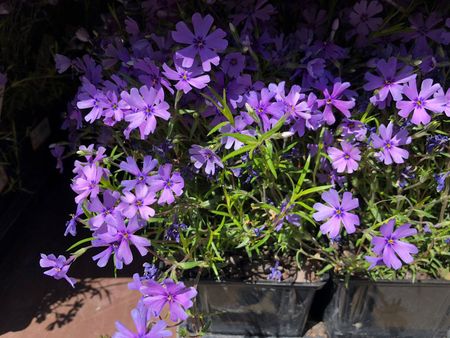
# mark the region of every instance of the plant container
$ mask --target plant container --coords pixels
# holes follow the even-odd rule
[[[437,338],[450,337],[450,281],[428,280],[414,282],[408,281],[384,281],[350,280],[347,287],[343,281],[336,281],[336,290],[324,314],[324,320],[331,337],[380,337]]]
[[[312,301],[317,290],[321,289],[326,282],[322,281],[307,283],[296,283],[292,284],[271,282],[248,283],[240,282],[209,282],[201,281],[198,285],[197,307],[199,312],[204,315],[205,320],[209,325],[206,337],[301,337],[307,320]]]

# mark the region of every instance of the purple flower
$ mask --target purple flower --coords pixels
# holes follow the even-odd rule
[[[181,230],[185,230],[189,227],[185,224],[183,223],[178,223],[178,222],[175,217],[174,221],[169,227],[166,231],[164,238],[167,240],[171,240],[176,242],[179,243],[180,239],[180,232]]]
[[[193,145],[189,150],[190,157],[194,164],[195,168],[199,169],[205,165],[205,173],[208,175],[214,175],[216,166],[223,168],[223,165],[219,157],[211,150],[207,148],[204,148],[198,145]]]
[[[342,136],[351,138],[354,137],[359,141],[363,141],[366,138],[367,128],[365,124],[358,120],[344,119],[341,124],[340,126],[342,131]]]
[[[262,126],[264,131],[268,131],[271,127],[271,125],[276,123],[283,114],[283,110],[284,106],[281,102],[273,102],[270,100],[276,95],[267,88],[263,88],[259,94],[255,91],[251,91],[248,95],[247,102],[255,112],[262,121]]]
[[[50,151],[52,155],[56,158],[57,162],[56,169],[59,169],[60,173],[62,173],[64,168],[63,167],[62,157],[64,153],[65,149],[65,147],[60,145],[52,145]]]
[[[110,126],[112,126],[119,121],[123,120],[125,114],[129,112],[130,106],[123,100],[119,100],[118,96],[117,96],[116,92],[112,91],[107,91],[106,98],[104,102],[104,107],[103,114],[105,118],[104,123]]]
[[[320,195],[324,201],[328,203],[328,206],[321,203],[316,203],[313,207],[317,212],[313,214],[313,218],[317,221],[328,219],[325,223],[321,225],[320,229],[323,234],[328,234],[331,239],[335,238],[340,234],[341,224],[343,224],[348,234],[354,233],[356,229],[355,226],[357,226],[361,223],[357,215],[347,212],[359,207],[359,202],[357,198],[352,198],[352,194],[349,192],[344,192],[342,202],[337,191],[333,189],[325,192]]]
[[[327,152],[331,159],[333,168],[337,170],[338,173],[344,173],[342,172],[353,173],[358,167],[358,162],[361,158],[360,153],[361,153],[359,149],[351,144],[343,141],[341,143],[342,150],[334,147],[330,147]]]
[[[431,153],[435,150],[438,151],[442,151],[448,144],[450,140],[448,136],[440,134],[435,134],[437,135],[433,135],[427,136],[426,143],[426,149],[427,153]]]
[[[445,94],[444,99],[445,97],[445,102],[443,106],[443,111],[447,117],[450,117],[450,87]]]
[[[433,79],[426,79],[422,81],[420,93],[417,93],[416,79],[411,79],[408,84],[404,86],[403,93],[410,101],[403,100],[397,102],[396,107],[401,110],[397,113],[402,117],[407,118],[413,110],[411,122],[417,125],[422,124],[426,125],[431,121],[431,117],[427,112],[427,110],[437,113],[443,112],[446,101],[444,96],[438,95],[431,99],[430,98],[433,94],[437,93],[441,88],[439,84],[433,84]]]
[[[404,43],[415,39],[414,46],[414,55],[417,56],[429,55],[433,53],[427,41],[429,39],[438,43],[446,42],[441,38],[446,31],[443,29],[435,28],[435,26],[441,23],[442,19],[438,13],[434,12],[426,15],[426,21],[423,14],[418,12],[408,17],[411,25],[411,31],[402,34]]]
[[[401,226],[394,231],[395,219],[392,219],[385,224],[381,226],[380,231],[383,237],[374,236],[372,239],[373,251],[377,256],[381,257],[385,265],[396,270],[400,268],[402,265],[401,259],[404,263],[409,264],[413,262],[413,257],[410,255],[418,253],[417,247],[412,244],[405,242],[399,240],[402,238],[415,235],[418,231],[415,229],[411,229],[411,224],[405,224]]]
[[[438,191],[436,192],[440,192],[445,188],[445,184],[446,178],[450,175],[450,171],[449,171],[447,172],[446,172],[438,174],[434,174],[434,178],[437,184],[436,190]]]
[[[128,129],[132,130],[139,127],[141,138],[142,139],[155,131],[157,123],[156,118],[157,117],[167,120],[170,118],[170,113],[166,110],[169,109],[169,104],[164,101],[164,92],[161,90],[157,91],[156,89],[144,86],[139,89],[135,88],[131,89],[130,93],[123,91],[121,94],[122,99],[128,103],[133,111],[125,116],[125,121],[130,122]]]
[[[308,62],[306,66],[308,73],[313,79],[317,79],[323,76],[324,75],[325,67],[325,60],[320,58],[315,58]]]
[[[378,76],[372,74],[368,72],[365,75],[365,80],[368,81],[364,86],[364,90],[369,91],[377,90],[376,94],[370,98],[370,102],[375,105],[377,105],[381,108],[384,108],[389,100],[388,96],[390,92],[394,101],[398,101],[402,99],[403,84],[411,80],[416,78],[416,74],[412,74],[412,67],[407,66],[398,71],[398,65],[396,57],[390,57],[387,61],[383,60],[379,60],[376,64],[376,68]]]
[[[241,22],[245,21],[243,31],[247,31],[252,29],[253,27],[257,25],[257,21],[261,21],[264,22],[269,20],[272,15],[276,14],[275,8],[266,0],[258,0],[255,5],[255,1],[247,1],[239,4],[240,6],[244,6],[244,8],[231,16],[233,20],[233,25],[238,26]]]
[[[78,96],[77,108],[82,109],[91,109],[89,113],[85,116],[85,120],[90,123],[92,123],[101,117],[103,113],[103,109],[106,107],[105,102],[106,98],[102,91],[99,90],[85,78],[83,78],[83,84],[81,90],[81,92]]]
[[[140,291],[144,296],[143,301],[146,306],[158,316],[166,304],[169,304],[170,320],[174,322],[180,320],[182,321],[189,318],[185,311],[194,305],[191,299],[197,295],[197,291],[192,287],[186,287],[182,281],[177,283],[170,279],[166,279],[160,284],[150,279],[145,285],[141,287]]]
[[[349,20],[350,24],[354,26],[358,35],[367,36],[370,32],[375,31],[380,27],[383,22],[383,19],[379,17],[373,17],[378,13],[382,12],[383,6],[377,1],[370,1],[369,4],[366,0],[362,0],[354,5],[349,15]]]
[[[116,210],[116,203],[119,199],[120,195],[119,192],[115,191],[106,190],[103,194],[103,204],[98,197],[92,198],[90,202],[87,207],[88,210],[97,214],[93,217],[89,219],[89,224],[93,230],[97,230],[104,224],[107,217],[112,217],[118,213],[118,210]]]
[[[244,69],[245,65],[245,56],[240,53],[236,52],[232,53],[230,53],[226,55],[223,61],[221,66],[224,73],[225,73],[232,78],[237,78],[241,73]]]
[[[335,118],[332,107],[334,107],[337,109],[348,118],[351,116],[349,109],[351,109],[355,106],[355,102],[353,98],[349,101],[345,101],[341,99],[342,94],[349,86],[350,88],[350,83],[346,82],[342,83],[337,81],[333,86],[332,94],[330,94],[327,88],[323,91],[324,99],[318,99],[317,102],[319,108],[325,106],[323,113],[323,118],[329,126],[335,122]]]
[[[160,320],[153,324],[149,330],[148,325],[152,317],[152,312],[141,302],[139,302],[136,308],[131,311],[131,315],[134,323],[136,327],[137,332],[135,333],[131,331],[118,321],[116,323],[116,327],[117,331],[112,338],[156,338],[169,337],[173,334],[165,328],[167,328],[167,324],[164,320]]]
[[[163,64],[164,74],[168,79],[178,81],[175,85],[176,90],[182,90],[186,94],[192,90],[192,86],[198,89],[204,89],[210,81],[209,75],[201,75],[203,72],[201,68],[195,66],[191,68],[187,69],[180,66],[175,63],[176,72],[170,68],[165,64]]]
[[[159,167],[158,174],[152,180],[150,190],[154,192],[162,191],[159,199],[158,200],[158,204],[162,205],[163,203],[172,204],[175,200],[174,194],[179,197],[183,192],[184,184],[184,180],[181,176],[179,172],[175,172],[171,174],[172,166],[171,164],[166,164]]]
[[[84,211],[82,207],[82,203],[78,203],[77,206],[75,214],[72,214],[70,219],[66,224],[66,228],[64,234],[64,236],[66,236],[70,233],[72,236],[76,236],[77,230],[76,228],[77,222],[80,218],[80,216],[84,214]]]
[[[190,30],[184,22],[178,22],[176,26],[176,31],[172,31],[172,37],[175,42],[190,45],[176,52],[176,57],[182,59],[182,66],[188,68],[192,67],[196,55],[199,54],[202,64],[203,71],[211,71],[211,64],[218,66],[220,59],[217,53],[226,49],[228,42],[223,38],[227,35],[223,30],[217,29],[208,35],[214,19],[210,15],[206,15],[203,19],[199,13],[195,13],[192,18],[194,33]]]
[[[278,268],[279,268],[279,261],[275,261],[275,265],[274,266],[270,268],[270,273],[267,278],[268,280],[272,280],[280,282],[282,277],[282,273],[281,272]]]
[[[76,192],[79,195],[74,199],[77,204],[90,196],[92,198],[97,196],[100,190],[99,185],[101,178],[103,174],[103,169],[94,164],[86,166],[82,168],[81,173],[74,180],[71,186],[72,190]]]
[[[155,215],[155,211],[149,205],[153,204],[156,200],[154,191],[149,191],[148,186],[144,185],[139,185],[135,187],[135,194],[128,191],[124,191],[124,196],[121,197],[121,202],[118,207],[118,208],[124,216],[128,218],[132,218],[138,213],[143,220],[147,220]]]
[[[373,143],[373,147],[380,149],[380,152],[376,153],[375,155],[380,161],[384,161],[385,165],[389,165],[393,163],[404,163],[404,159],[408,159],[409,155],[408,151],[399,147],[400,146],[405,145],[411,143],[411,137],[407,133],[406,129],[401,129],[397,134],[393,135],[393,124],[391,121],[386,128],[382,123],[379,128],[379,136],[374,133],[371,136]]]
[[[253,130],[245,130],[250,124],[248,120],[242,116],[237,116],[234,120],[234,127],[231,123],[226,125],[220,129],[220,133],[237,133],[250,136],[255,136],[256,132]],[[226,136],[221,138],[221,143],[224,144],[226,149],[231,149],[232,146],[236,150],[242,147],[244,143],[231,136]]]
[[[161,76],[159,67],[157,67],[151,59],[147,57],[136,61],[134,67],[139,70],[140,70],[144,73],[140,75],[139,74],[138,79],[147,86],[155,88],[156,90],[160,90],[164,86],[169,92],[173,94],[173,90],[170,85],[170,84],[165,78]]]
[[[299,137],[303,136],[305,132],[305,127],[311,118],[311,110],[312,106],[315,102],[315,96],[310,95],[307,101],[303,100],[306,96],[300,92],[301,88],[298,86],[294,85],[290,90],[287,96],[281,95],[283,96],[280,101],[284,103],[284,112],[288,114],[288,118],[292,125],[290,131],[297,133]],[[311,99],[314,101],[312,103]]]
[[[71,257],[67,259],[62,255],[57,257],[53,254],[47,255],[41,253],[40,266],[43,268],[51,268],[43,273],[54,278],[58,280],[64,278],[73,288],[76,281],[72,278],[67,276],[68,271],[74,259],[75,258]]]
[[[133,157],[130,156],[126,158],[126,162],[121,162],[119,168],[135,176],[135,179],[129,180],[124,180],[120,183],[124,188],[124,190],[129,191],[139,185],[143,185],[145,184],[150,185],[152,177],[148,174],[155,168],[158,163],[158,161],[150,156],[144,156],[143,166],[142,170],[138,168],[136,161]]]
[[[97,238],[98,242],[93,246],[107,245],[108,247],[105,251],[93,257],[95,259],[99,259],[98,266],[104,266],[113,252],[114,252],[118,260],[128,265],[132,262],[133,256],[130,247],[131,243],[136,247],[141,255],[142,256],[146,255],[148,251],[146,247],[150,246],[150,241],[146,238],[139,236],[133,234],[141,228],[139,224],[137,217],[130,219],[127,226],[121,216],[106,218],[107,226],[107,232],[98,234]]]
[[[71,67],[72,63],[71,59],[63,55],[59,54],[55,54],[54,59],[56,68],[58,73],[60,74],[64,73],[67,69]]]

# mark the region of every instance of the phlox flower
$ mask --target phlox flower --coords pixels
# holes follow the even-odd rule
[[[341,226],[343,224],[348,234],[354,233],[356,228],[354,228],[360,224],[359,216],[348,212],[359,207],[359,202],[357,198],[353,198],[351,192],[344,192],[341,202],[338,192],[332,189],[321,194],[322,199],[329,205],[325,205],[321,203],[316,203],[313,207],[317,212],[313,214],[313,218],[317,221],[328,220],[323,224],[321,225],[320,229],[323,234],[328,234],[331,239],[336,238],[340,232]]]

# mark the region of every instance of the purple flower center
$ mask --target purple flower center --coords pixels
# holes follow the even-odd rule
[[[386,240],[387,245],[393,245],[394,244],[394,240],[391,238],[387,239]]]
[[[139,181],[143,181],[144,180],[144,176],[143,175],[139,175],[137,179]]]
[[[92,189],[96,188],[97,184],[98,183],[94,180],[91,180],[90,183],[89,188]]]
[[[387,142],[386,142],[385,146],[388,150],[389,149],[393,146],[392,145],[389,141]]]
[[[329,97],[326,101],[326,105],[327,103],[328,105],[332,103],[331,97],[330,99]]]
[[[198,37],[194,38],[193,43],[198,49],[200,49],[204,48],[205,44],[205,39],[204,41],[203,37],[197,36]]]
[[[115,110],[119,107],[118,106],[115,102],[112,106],[112,109]]]
[[[340,217],[343,213],[343,209],[340,207],[338,208],[336,208],[335,211],[335,215]]]
[[[170,188],[174,185],[173,184],[172,180],[169,179],[166,183],[166,187],[169,188]]]
[[[350,160],[350,155],[349,154],[345,154],[344,157],[344,159],[348,160],[349,158]]]
[[[234,58],[230,60],[230,65],[234,66],[237,65],[237,60]]]
[[[424,104],[424,102],[423,98],[417,98],[414,102],[414,106],[417,108],[421,108]]]
[[[386,79],[384,83],[385,85],[386,86],[390,86],[392,83],[391,79]]]
[[[180,78],[185,81],[187,81],[191,78],[190,77],[187,71],[184,71],[184,72],[180,74]]]
[[[147,106],[145,110],[145,114],[146,116],[150,116],[153,115],[154,111],[153,107],[149,106]]]
[[[143,205],[143,201],[141,199],[137,199],[135,203],[137,207],[138,206],[139,207]]]

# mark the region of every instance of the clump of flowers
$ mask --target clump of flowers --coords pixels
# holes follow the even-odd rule
[[[342,4],[342,11],[323,8],[314,15],[293,3],[281,9],[264,1],[246,1],[238,6],[218,2],[198,9],[186,3],[181,16],[172,6],[160,20],[161,11],[148,8],[140,22],[127,17],[122,30],[111,24],[128,11],[120,12],[99,31],[95,46],[81,59],[58,55],[57,69],[79,75],[80,86],[69,106],[64,126],[70,130],[71,146],[81,158],[75,162],[71,187],[75,194],[76,211],[68,223],[66,234],[76,235],[81,226],[91,234],[71,247],[69,258],[42,255],[41,266],[51,268],[45,274],[74,283],[66,272],[80,255],[90,255],[100,268],[111,265],[118,271],[135,260],[150,260],[143,275],[135,274],[129,286],[143,295],[133,314],[137,333],[118,324],[116,337],[165,337],[167,324],[160,317],[166,308],[169,320],[178,324],[192,313],[197,290],[180,280],[206,276],[226,280],[233,254],[245,259],[294,257],[294,270],[309,266],[314,272],[387,279],[413,277],[419,272],[440,278],[448,257],[449,218],[448,108],[449,28],[440,21],[425,30],[417,27],[417,20],[408,21],[391,2],[364,1]],[[262,279],[282,280],[277,259]],[[285,13],[300,20],[287,30],[278,23]],[[63,168],[60,148],[53,147],[59,169]],[[436,60],[435,68],[424,63],[430,57]],[[394,230],[395,219],[403,225]],[[431,231],[420,231],[425,223]],[[419,5],[418,11],[433,8]]]

